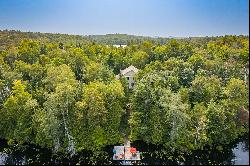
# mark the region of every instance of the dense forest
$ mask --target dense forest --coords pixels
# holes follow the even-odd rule
[[[110,38],[69,35],[12,31],[0,31],[0,138],[7,139],[9,144],[16,143],[30,143],[50,148],[57,152],[68,152],[73,154],[84,149],[95,151],[108,145],[120,144],[124,142],[124,137],[126,133],[131,141],[139,140],[157,145],[161,145],[169,152],[187,153],[197,149],[202,149],[206,146],[215,147],[219,149],[244,134],[249,132],[249,97],[249,36],[230,36],[189,38],[179,39],[161,39],[157,42],[147,38],[126,36],[127,40],[120,39],[114,36]],[[131,65],[139,69],[134,89],[130,90],[125,78],[116,79],[115,74]],[[124,48],[116,48],[105,44],[129,44]],[[120,40],[124,43],[116,43]]]

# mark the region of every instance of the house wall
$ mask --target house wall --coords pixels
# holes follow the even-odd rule
[[[129,85],[129,88],[132,89],[135,83],[135,81],[133,77],[126,77],[128,81]]]
[[[123,76],[126,77],[129,83],[129,88],[132,89],[134,84],[135,84],[134,75],[136,74],[132,71],[131,71],[127,73]]]

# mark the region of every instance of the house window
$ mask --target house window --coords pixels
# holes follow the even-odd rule
[[[129,80],[129,77],[127,77],[127,80]]]

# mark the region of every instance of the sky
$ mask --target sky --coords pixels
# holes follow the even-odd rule
[[[85,35],[102,34],[112,34],[116,33],[149,36],[156,37],[170,37],[210,36],[233,35],[249,35],[249,0],[0,0],[0,31],[5,29],[38,32],[61,33]]]

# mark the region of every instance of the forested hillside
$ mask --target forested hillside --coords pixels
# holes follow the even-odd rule
[[[96,35],[74,35],[49,33],[31,32],[24,32],[12,30],[0,30],[0,50],[3,50],[8,48],[12,46],[17,46],[20,42],[22,40],[27,39],[38,40],[42,42],[59,43],[63,43],[67,47],[78,47],[85,44],[90,42],[94,42],[98,44],[107,45],[129,45],[139,43],[141,43],[146,40],[150,40],[150,41],[155,43],[156,44],[164,44],[170,39],[166,38],[159,38],[161,37],[156,38],[150,37],[138,36],[123,34],[118,34]]]
[[[110,145],[124,143],[124,131],[128,134],[131,141],[140,140],[158,145],[163,145],[169,152],[189,152],[196,149],[201,149],[207,145],[220,148],[222,144],[227,144],[249,131],[249,103],[248,99],[249,93],[249,36],[231,36],[177,39],[166,40],[166,44],[157,44],[149,40],[135,41],[125,48],[118,48],[96,43],[86,37],[58,34],[28,33],[0,31],[0,137],[8,140],[10,144],[14,142],[23,143],[32,143],[58,151],[74,153],[84,149],[95,150]],[[136,77],[136,84],[134,90],[129,90],[126,79],[116,79],[115,75],[132,64],[140,70]],[[129,117],[126,125],[123,119],[125,115]]]
[[[86,37],[85,37],[78,35],[58,34],[49,33],[31,32],[24,32],[12,30],[0,30],[0,51],[6,49],[7,49],[12,46],[17,46],[22,40],[27,39],[37,40],[41,42],[41,43],[46,42],[58,44],[59,43],[64,43],[64,45],[69,47],[71,46],[75,46],[87,43],[91,41]]]
[[[154,37],[150,37],[138,36],[123,34],[108,34],[106,35],[90,35],[88,36],[89,38],[90,39],[98,43],[98,44],[115,45],[119,44],[128,45],[141,43],[146,40],[148,40],[156,44],[165,44],[169,39],[170,38]]]

